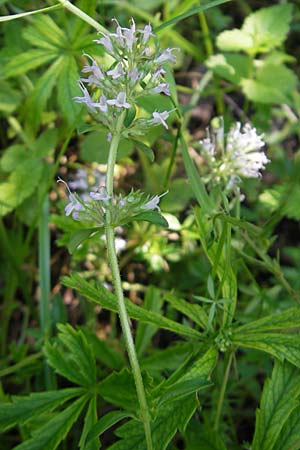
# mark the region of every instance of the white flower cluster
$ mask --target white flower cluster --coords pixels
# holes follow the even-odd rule
[[[213,166],[214,176],[218,179],[222,178],[228,181],[227,186],[231,188],[240,180],[240,177],[249,178],[257,178],[261,177],[260,171],[266,168],[264,167],[269,161],[265,154],[261,149],[266,145],[261,136],[257,134],[256,129],[247,124],[242,128],[240,123],[238,122],[232,126],[227,136],[226,142],[222,144],[224,148],[219,149],[220,144],[220,140],[216,139],[216,133],[212,130],[212,137],[208,133],[208,137],[199,142],[211,166]],[[223,136],[223,130],[219,130],[218,134]]]
[[[107,70],[101,69],[95,59],[89,55],[85,54],[89,61],[82,71],[84,75],[78,82],[83,95],[73,98],[77,102],[86,104],[90,112],[96,115],[97,119],[110,129],[112,129],[116,114],[134,107],[136,99],[144,95],[161,93],[170,96],[169,86],[164,79],[165,71],[163,67],[163,63],[175,61],[174,48],[169,48],[161,52],[155,40],[154,45],[149,46],[149,41],[154,35],[150,24],[146,25],[144,29],[136,29],[135,20],[131,19],[131,28],[122,28],[115,18],[116,26],[115,33],[102,34],[101,38],[95,40],[96,43],[102,45],[114,61],[111,67]],[[167,128],[169,127],[165,121],[169,115],[169,111],[159,112],[155,111],[149,121],[148,126],[160,124]],[[143,126],[145,127],[145,120]]]
[[[69,193],[69,202],[65,207],[65,212],[66,216],[72,216],[73,219],[88,222],[93,222],[100,226],[105,226],[105,215],[107,210],[110,210],[111,224],[115,227],[126,224],[145,212],[154,211],[160,212],[159,202],[161,197],[167,193],[151,196],[145,194],[140,191],[132,191],[126,196],[117,195],[112,197],[108,195],[106,188],[103,186],[94,191],[90,192],[88,201],[82,198],[75,192],[71,192],[68,185],[64,181],[59,178],[58,181],[63,182],[67,188]]]

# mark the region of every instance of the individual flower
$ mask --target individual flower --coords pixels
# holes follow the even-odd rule
[[[65,207],[65,212],[66,216],[72,215],[73,218],[76,219],[79,217],[78,212],[83,210],[84,208],[82,204],[76,195],[70,191],[68,184],[63,180],[60,178],[58,178],[57,182],[61,182],[66,186],[69,193],[69,202]]]
[[[124,72],[121,63],[119,63],[114,69],[107,71],[107,75],[112,77],[114,80],[124,76]]]
[[[169,85],[166,83],[159,83],[157,86],[152,89],[152,92],[155,93],[163,93],[168,96],[172,95],[170,94]]]
[[[135,36],[136,28],[133,18],[131,20],[131,25],[130,29],[126,28],[122,28],[126,45],[129,50],[132,51],[133,44],[137,41],[137,37]]]
[[[79,103],[85,103],[90,110],[94,112],[95,112],[95,110],[93,102],[91,97],[88,91],[82,82],[82,81],[79,80],[78,84],[83,94],[83,96],[81,97],[77,96],[72,99]]]
[[[90,197],[94,200],[98,201],[102,201],[106,203],[110,200],[111,197],[109,196],[105,187],[101,187],[95,192],[90,192]]]
[[[168,193],[168,191],[166,191],[166,192],[160,195],[156,195],[140,207],[143,209],[149,211],[157,209],[160,213],[161,212],[160,208],[158,205],[160,201],[160,198]]]
[[[96,40],[93,41],[95,42],[104,46],[104,47],[108,52],[113,54],[114,52],[114,50],[112,42],[109,36],[107,35],[102,35],[104,36],[100,39]]]
[[[107,101],[108,104],[117,106],[119,108],[124,108],[128,109],[132,107],[131,106],[127,101],[126,103],[126,93],[123,91],[117,95],[116,99],[111,99]]]
[[[168,125],[166,122],[169,116],[169,112],[167,111],[159,112],[155,111],[152,115],[153,119],[150,121],[154,124],[162,125],[167,129],[168,129]]]
[[[107,112],[108,108],[108,102],[106,97],[102,94],[98,102],[93,102],[92,105],[95,109],[96,108],[100,109],[100,111],[105,112]]]
[[[155,60],[155,62],[161,64],[167,62],[169,62],[174,63],[176,60],[176,56],[172,53],[174,50],[178,50],[175,48],[166,48]]]
[[[87,82],[89,86],[93,85],[94,84],[98,86],[101,86],[101,80],[105,79],[104,78],[104,75],[94,58],[93,58],[89,55],[85,53],[84,52],[84,56],[85,56],[91,60],[92,64],[90,65],[88,64],[83,67],[82,72],[83,73],[91,73],[88,78],[81,78],[82,83],[83,82]]]
[[[147,43],[149,39],[151,36],[155,36],[153,32],[152,33],[152,28],[150,24],[149,24],[145,26],[143,30],[138,30],[143,36],[143,43]]]

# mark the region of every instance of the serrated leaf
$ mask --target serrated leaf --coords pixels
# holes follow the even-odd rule
[[[99,450],[99,442],[96,436],[92,437],[88,443],[86,438],[95,425],[97,421],[97,397],[98,396],[94,395],[89,403],[88,409],[86,413],[84,421],[84,425],[80,439],[79,446],[80,450]]]
[[[280,330],[292,328],[300,327],[300,307],[292,307],[280,313],[272,314],[257,320],[241,326],[236,329],[235,331],[241,335],[248,333],[259,332],[264,332],[272,330]]]
[[[229,53],[224,55],[222,54],[212,55],[206,62],[207,67],[213,70],[215,74],[222,78],[227,80],[235,84],[239,84],[243,78],[250,78],[252,74],[253,70],[253,64],[250,57],[245,55]]]
[[[19,55],[14,56],[3,68],[3,75],[5,78],[14,77],[18,76],[29,71],[37,68],[53,60],[58,55],[54,52],[46,52],[43,50],[33,49]]]
[[[58,134],[56,129],[48,129],[46,130],[40,134],[31,147],[31,149],[33,152],[35,157],[37,157],[41,158],[47,156],[51,156],[53,151],[55,150],[58,140]]]
[[[97,392],[108,402],[112,404],[127,410],[135,411],[137,408],[138,402],[134,380],[132,375],[128,369],[124,369],[119,372],[114,372],[103,380],[97,385]],[[145,384],[145,376],[144,379]]]
[[[133,144],[146,155],[150,162],[153,162],[155,158],[155,156],[153,150],[148,146],[142,142],[136,140],[132,140]]]
[[[117,423],[121,420],[132,416],[131,415],[130,413],[125,411],[113,411],[104,415],[91,429],[87,436],[86,443],[88,443],[99,436],[104,432]],[[100,447],[98,442],[98,448],[100,448],[101,448],[101,444]]]
[[[49,15],[44,14],[34,18],[33,23],[33,27],[39,32],[41,37],[44,41],[48,42],[59,49],[61,49],[68,46],[68,41],[66,33],[64,32],[64,28],[58,26],[55,22]]]
[[[93,333],[84,329],[82,330],[86,337],[89,343],[92,345],[96,359],[100,361],[105,365],[111,369],[119,370],[126,365],[125,359],[123,353],[119,352],[115,350],[111,342],[107,340],[103,340],[99,338]]]
[[[184,436],[186,443],[186,450],[226,450],[226,446],[223,438],[220,431],[211,428],[209,423],[207,422],[204,424],[195,421],[189,425],[187,430]],[[201,445],[201,447],[198,446]]]
[[[62,405],[64,402],[82,394],[84,391],[79,388],[69,388],[56,391],[33,393],[25,397],[21,397],[14,396],[12,399],[12,403],[4,403],[0,404],[0,430],[2,432],[18,424],[20,425],[45,412],[50,412],[58,406]]]
[[[165,450],[176,433],[177,429],[182,430],[184,429],[196,409],[197,403],[195,396],[191,396],[190,398],[182,400],[166,405],[157,412],[157,416],[151,425],[152,433],[153,447],[156,450]],[[116,434],[123,439],[111,446],[108,450],[146,450],[146,446],[144,430],[142,423],[135,420],[133,420],[117,429]]]
[[[182,325],[151,311],[147,311],[126,299],[125,301],[128,314],[131,318],[148,323],[152,324],[161,328],[167,329],[180,335],[187,336],[191,338],[201,338],[201,333],[187,326]],[[95,287],[81,278],[78,274],[74,273],[71,277],[64,277],[62,280],[63,284],[76,290],[91,300],[99,304],[103,307],[114,312],[118,312],[118,307],[116,297],[101,285],[100,284]]]
[[[56,415],[48,422],[41,427],[34,430],[32,434],[32,438],[15,447],[14,450],[55,450],[63,439],[64,439],[79,416],[84,406],[88,399],[88,396],[84,396],[73,403],[70,406],[60,413]]]
[[[300,408],[298,405],[289,416],[285,422],[282,428],[279,436],[273,449],[274,450],[295,450],[300,448]]]
[[[0,184],[0,216],[3,216],[14,209],[33,193],[39,182],[42,174],[43,164],[39,159],[30,159],[19,165],[16,168],[10,175],[7,182]]]
[[[60,374],[75,383],[84,386],[94,386],[96,382],[96,369],[94,355],[92,346],[88,343],[86,338],[81,330],[75,330],[69,325],[58,324],[59,333],[57,339],[54,344],[47,342],[44,348],[44,352],[50,365]]]
[[[141,364],[142,369],[145,369],[151,373],[153,372],[160,372],[165,373],[166,370],[173,371],[175,370],[184,363],[188,357],[193,351],[193,342],[189,343],[180,343],[172,345],[165,349],[153,349],[151,355],[142,359]]]
[[[264,387],[260,403],[260,408],[257,410],[255,432],[252,447],[253,450],[272,450],[284,424],[292,412],[299,404],[298,398],[300,394],[300,371],[286,362],[283,364],[276,361],[272,374],[271,379],[266,381]]]
[[[57,89],[58,87],[58,103],[63,114],[67,121],[70,125],[74,124],[78,118],[78,115],[82,107],[80,104],[74,101],[74,97],[78,94],[78,89],[77,84],[79,76],[77,65],[75,60],[73,56],[65,56],[62,63],[62,69],[59,75]]]
[[[18,166],[19,164],[24,163],[24,160],[29,159],[27,158],[31,156],[30,155],[28,151],[24,145],[20,144],[16,144],[11,146],[6,149],[5,150],[2,158],[1,159],[1,168],[6,172],[10,172]]]
[[[251,35],[254,41],[253,51],[258,52],[268,52],[274,48],[280,46],[286,38],[292,17],[292,4],[282,4],[261,9],[248,16],[245,20],[241,30]]]
[[[165,227],[163,228],[168,228],[168,223],[167,221],[159,212],[155,211],[146,211],[142,213],[132,217],[132,220],[137,221],[146,221],[158,226]]]
[[[174,295],[170,294],[166,294],[164,298],[167,302],[171,304],[175,309],[184,314],[204,329],[206,329],[208,318],[206,313],[202,307],[196,304],[189,303],[188,301],[178,298]]]
[[[245,334],[239,333],[234,333],[232,340],[233,344],[238,346],[260,350],[268,353],[282,361],[286,360],[295,366],[300,367],[300,333],[294,333],[287,334],[283,333],[273,333],[269,332],[261,333],[253,331]]]

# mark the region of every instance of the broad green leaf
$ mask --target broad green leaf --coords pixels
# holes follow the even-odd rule
[[[45,52],[45,50],[33,49],[20,54],[13,57],[3,68],[3,75],[5,78],[18,76],[29,71],[37,68],[53,60],[58,55],[54,52]]]
[[[142,213],[135,216],[133,216],[131,220],[138,221],[145,221],[150,222],[150,223],[161,227],[168,228],[168,223],[167,221],[159,212],[155,211],[146,211]]]
[[[167,302],[171,304],[174,308],[184,314],[204,329],[206,329],[208,318],[206,313],[202,307],[196,304],[189,303],[188,301],[178,298],[174,295],[170,294],[166,294],[164,298]]]
[[[276,361],[271,378],[266,381],[264,387],[260,403],[260,408],[257,410],[255,432],[252,447],[253,450],[272,450],[284,424],[292,412],[299,404],[298,398],[300,394],[300,373],[299,369],[292,366],[286,362],[283,364]]]
[[[85,136],[81,144],[80,153],[83,160],[87,162],[97,162],[101,164],[106,164],[108,157],[110,145],[107,139],[107,131],[104,130],[91,133]],[[118,153],[117,160],[121,159],[127,156],[132,152],[133,148],[133,143],[126,139],[121,139],[120,144],[118,149]]]
[[[193,351],[193,343],[179,343],[172,345],[165,349],[153,349],[151,355],[141,360],[141,367],[151,373],[154,372],[165,373],[166,370],[174,371],[185,362],[188,357]]]
[[[182,325],[151,311],[147,311],[126,299],[125,301],[128,314],[131,318],[149,323],[160,328],[168,329],[169,330],[180,335],[187,336],[191,338],[201,338],[201,334],[197,331],[187,326]],[[101,285],[99,284],[95,287],[81,278],[78,274],[74,273],[71,277],[64,277],[62,280],[63,284],[76,290],[82,294],[82,295],[99,304],[103,307],[114,312],[118,312],[118,307],[116,297]]]
[[[19,165],[16,168],[10,175],[7,182],[0,184],[0,216],[3,216],[18,206],[34,192],[39,183],[43,168],[43,162],[37,159],[30,159]]]
[[[20,164],[27,160],[30,155],[30,154],[24,145],[21,144],[11,145],[11,147],[6,148],[0,162],[1,164],[1,168],[6,172],[10,172],[14,169]]]
[[[176,433],[177,430],[183,431],[197,407],[197,402],[194,395],[189,398],[173,402],[164,406],[157,411],[157,416],[151,425],[152,431],[153,447],[156,450],[165,450]],[[116,434],[123,439],[113,445],[107,450],[145,450],[146,448],[144,429],[142,423],[135,420],[133,420],[117,429]]]
[[[22,100],[22,93],[12,87],[11,87],[9,83],[3,80],[1,81],[0,82],[0,111],[4,112],[6,114],[12,114],[17,108],[20,104]]]
[[[38,137],[31,146],[31,149],[35,157],[40,157],[40,158],[44,157],[51,156],[55,149],[58,141],[58,134],[56,129],[47,129],[38,136]]]
[[[59,332],[57,340],[54,344],[47,342],[44,349],[44,352],[50,365],[60,374],[73,382],[85,386],[93,386],[96,382],[96,369],[94,355],[92,346],[89,344],[84,334],[81,330],[75,330],[69,325],[58,324],[58,328]]]
[[[33,23],[33,27],[37,29],[42,37],[43,37],[45,41],[60,49],[67,48],[68,44],[68,39],[63,27],[59,27],[52,18],[48,15],[45,14],[34,18]]]
[[[221,50],[226,52],[227,51],[231,52],[232,51],[243,51],[247,52],[248,50],[253,48],[254,44],[254,40],[252,36],[248,33],[242,30],[236,29],[225,31],[218,35],[216,43],[217,47]]]
[[[207,422],[204,424],[194,421],[187,427],[187,431],[184,435],[186,447],[184,448],[187,450],[226,450],[226,446],[223,438],[220,432],[215,430],[211,428]]]
[[[285,334],[287,333],[256,332],[254,331],[246,333],[238,332],[233,334],[232,339],[233,344],[241,347],[252,348],[266,352],[272,355],[282,361],[287,360],[292,364],[300,368],[300,333],[293,333]]]
[[[87,443],[86,439],[88,435],[95,425],[97,421],[97,397],[95,394],[91,399],[89,403],[88,409],[86,413],[84,421],[84,425],[81,436],[80,440],[79,445],[80,450],[99,450],[99,442],[96,435],[94,438],[90,439],[88,443]]]
[[[272,314],[257,320],[241,326],[236,329],[236,332],[241,335],[249,333],[259,332],[259,333],[268,331],[273,330],[282,330],[284,329],[300,327],[300,307],[292,307],[280,313]]]
[[[300,408],[298,405],[285,421],[275,445],[272,450],[295,450],[300,448]]]
[[[12,397],[12,403],[0,403],[0,430],[2,432],[16,425],[20,425],[45,412],[50,412],[57,407],[63,404],[64,402],[80,395],[84,392],[83,389],[77,388],[69,388],[56,391],[52,391],[33,393],[26,397],[18,396]]]
[[[77,84],[79,77],[77,65],[75,60],[73,56],[65,56],[62,63],[62,69],[60,73],[58,80],[58,103],[63,114],[67,121],[69,125],[75,124],[79,113],[82,108],[80,104],[74,101],[74,97],[78,94],[78,89]]]
[[[121,420],[132,416],[130,413],[125,411],[113,411],[106,414],[93,426],[88,434],[86,439],[86,443],[88,443],[99,436],[104,432],[117,423]],[[98,442],[98,448],[100,448],[101,448],[101,444],[100,447]]]
[[[77,420],[82,410],[88,399],[87,395],[72,403],[68,408],[56,415],[48,422],[41,427],[34,430],[32,434],[32,438],[15,447],[14,450],[55,450],[68,433],[73,425]]]
[[[254,43],[254,48],[255,52],[268,52],[274,48],[280,46],[286,38],[289,30],[289,26],[292,18],[292,12],[293,8],[291,4],[285,4],[277,5],[260,9],[247,17],[242,27],[242,30],[252,36]]]
[[[213,55],[206,61],[206,65],[216,74],[220,77],[229,81],[235,84],[239,84],[243,78],[249,78],[252,76],[253,68],[252,62],[249,56],[237,54],[229,53],[227,54],[221,54]]]
[[[289,69],[283,65],[278,65],[267,63],[257,70],[256,80],[247,79],[241,80],[241,85],[245,94],[251,101],[268,104],[285,103],[291,104],[297,81],[295,74]]]

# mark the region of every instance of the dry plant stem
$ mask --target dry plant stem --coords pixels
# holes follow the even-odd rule
[[[131,367],[134,378],[140,409],[141,418],[143,422],[145,433],[147,446],[147,450],[153,450],[151,434],[150,416],[147,403],[141,372],[136,352],[132,335],[128,316],[124,299],[118,262],[115,245],[114,227],[111,223],[109,210],[106,215],[106,237],[108,257],[112,273],[114,288],[118,303],[118,310],[122,329],[125,340],[126,346]],[[114,168],[125,115],[123,111],[118,118],[116,129],[113,135],[110,147],[107,170],[106,181],[106,188],[109,196],[113,196],[113,184]]]

